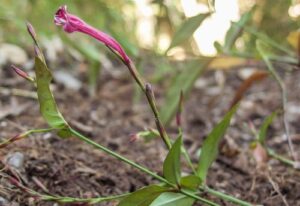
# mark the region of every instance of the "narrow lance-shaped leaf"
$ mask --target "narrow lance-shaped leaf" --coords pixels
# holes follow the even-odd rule
[[[192,206],[195,201],[194,199],[186,196],[180,193],[166,192],[162,194],[152,202],[150,206]]]
[[[236,24],[237,25],[232,25],[230,28],[227,32],[225,37],[225,41],[223,49],[225,53],[230,51],[234,45],[239,36],[242,34],[243,27],[250,21],[253,15],[253,13],[255,9],[255,7],[254,6],[251,10],[242,15],[240,19]]]
[[[256,42],[256,46],[257,50],[261,56],[264,60],[269,60],[269,57],[270,59],[273,55],[273,52],[270,46],[265,42],[261,40],[257,40]]]
[[[59,129],[63,129],[68,127],[68,125],[59,111],[52,93],[50,89],[50,83],[52,79],[52,75],[51,73],[45,64],[43,60],[42,61],[39,57],[35,57],[35,69],[36,77],[37,91],[40,108],[41,113],[44,118],[51,127]]]
[[[210,15],[210,13],[206,13],[204,14],[200,14],[189,18],[183,22],[175,33],[173,37],[170,45],[166,52],[170,50],[172,48],[179,45],[180,44],[191,37],[195,31],[200,25],[205,18]]]
[[[275,41],[265,34],[261,32],[256,31],[255,29],[249,26],[244,26],[243,29],[247,32],[253,35],[258,38],[258,40],[263,42],[268,45],[273,47],[280,51],[284,52],[292,57],[295,57],[295,52],[293,51],[289,48]],[[239,26],[238,23],[233,23],[233,25]]]
[[[202,181],[203,182],[205,182],[208,171],[209,168],[218,155],[218,149],[221,138],[223,137],[227,129],[230,124],[230,121],[233,115],[236,111],[239,105],[235,105],[224,117],[221,122],[218,123],[213,129],[204,141],[201,151],[198,167],[197,172],[198,175]]]
[[[261,145],[265,145],[266,134],[269,127],[273,121],[276,117],[278,113],[278,111],[275,111],[265,119],[260,128],[259,131],[258,139],[261,144]]]
[[[159,186],[157,185],[150,185],[134,192],[127,197],[122,200],[118,205],[119,206],[149,206],[158,196],[164,192],[168,191],[168,188]]]
[[[182,137],[180,136],[173,144],[164,162],[163,167],[163,173],[165,178],[170,182],[176,184],[178,184],[180,180],[181,175],[180,164],[180,158],[182,141]]]
[[[166,125],[169,124],[175,115],[178,107],[178,94],[182,91],[184,96],[186,97],[189,92],[192,88],[194,84],[197,79],[207,67],[212,60],[214,58],[201,58],[201,59],[193,61],[187,65],[187,66],[180,74],[175,77],[171,84],[167,93],[166,98],[163,105],[160,109],[160,113],[162,122]]]

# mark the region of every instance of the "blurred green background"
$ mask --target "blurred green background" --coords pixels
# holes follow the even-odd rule
[[[49,1],[33,0],[1,0],[0,9],[0,50],[2,45],[8,43],[32,51],[32,41],[26,30],[26,21],[30,21],[35,28],[44,48],[52,47],[53,53],[51,58],[51,51],[45,54],[51,65],[68,64],[72,64],[72,59],[65,58],[65,53],[70,53],[74,59],[77,51],[88,65],[88,78],[91,94],[95,93],[102,66],[105,67],[105,62],[101,56],[105,55],[115,65],[115,58],[105,47],[94,40],[82,34],[67,35],[61,29],[54,25],[53,16],[60,5],[67,5],[69,12],[80,17],[90,24],[108,33],[119,41],[129,55],[135,62],[141,73],[150,68],[152,74],[147,76],[147,80],[156,83],[161,83],[167,87],[166,102],[167,108],[161,110],[168,110],[164,121],[168,122],[174,113],[179,92],[183,90],[186,94],[190,91],[195,81],[211,61],[210,57],[222,56],[239,57],[245,57],[257,60],[258,56],[255,46],[255,42],[258,38],[270,43],[279,49],[273,59],[294,64],[298,63],[296,51],[287,41],[289,34],[299,28],[300,10],[300,1],[286,0],[154,0],[87,0],[83,1],[77,0],[53,0]],[[235,66],[231,59],[220,63],[211,64],[210,67]],[[67,50],[54,48],[56,44],[72,49]],[[289,56],[282,58],[276,58],[286,51]],[[136,90],[135,99],[139,99],[139,90]],[[172,102],[173,106],[167,103]]]
[[[212,4],[218,5],[222,0],[211,1],[207,0],[134,0],[115,0],[111,1],[97,0],[89,0],[85,1],[75,0],[56,0],[48,1],[26,0],[1,0],[0,9],[0,42],[7,42],[21,45],[28,45],[31,41],[26,33],[25,22],[30,21],[34,26],[39,34],[51,38],[51,36],[58,34],[60,30],[53,23],[53,15],[59,6],[66,4],[70,12],[79,16],[92,25],[107,32],[116,38],[125,48],[130,54],[136,56],[139,48],[143,47],[148,43],[143,43],[143,39],[147,36],[149,31],[153,35],[151,44],[145,47],[153,52],[162,53],[166,49],[166,45],[162,46],[158,44],[167,44],[169,40],[162,43],[162,39],[172,39],[174,33],[187,16],[193,15],[193,11],[189,13],[185,12],[183,8],[192,7],[196,1],[199,5],[199,12],[205,13],[203,7],[208,7],[207,11],[213,11]],[[299,1],[285,0],[278,0],[275,2],[271,0],[228,0],[226,7],[215,9],[216,13],[231,11],[230,8],[238,5],[238,11],[237,16],[239,17],[256,5],[254,14],[251,20],[248,24],[278,41],[285,39],[289,32],[298,29],[299,23]],[[251,38],[245,36],[242,41],[245,46],[242,48],[249,48],[253,47]],[[149,21],[148,28],[138,28],[140,22],[146,19]],[[190,49],[187,41],[181,46],[186,49]],[[212,24],[216,33],[219,32],[218,27]],[[144,29],[145,36],[141,36],[141,32],[136,31]],[[188,51],[194,53],[194,49]]]

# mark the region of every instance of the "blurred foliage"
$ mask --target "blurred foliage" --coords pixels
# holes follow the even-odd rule
[[[50,36],[58,32],[53,23],[53,16],[55,12],[60,5],[66,4],[71,13],[75,13],[80,16],[87,22],[109,33],[117,39],[125,48],[128,53],[134,56],[138,54],[138,49],[136,33],[136,24],[138,20],[134,13],[136,7],[134,2],[130,0],[116,0],[112,1],[98,0],[93,1],[65,0],[40,1],[36,0],[17,0],[13,1],[7,0],[1,0],[0,9],[0,41],[10,42],[23,45],[29,40],[25,34],[26,30],[24,22],[27,20],[31,22],[39,33],[46,36]],[[242,14],[250,10],[249,4],[254,2],[255,8],[254,14],[251,14],[251,20],[247,21],[247,25],[252,27],[269,36],[274,40],[279,42],[288,35],[289,31],[296,30],[300,25],[299,18],[291,18],[288,13],[289,8],[297,1],[287,0],[278,0],[275,4],[273,0],[254,0],[252,1],[239,1]],[[154,37],[155,41],[152,48],[153,52],[158,52],[157,45],[160,35],[165,34],[174,38],[174,34],[179,27],[186,19],[183,15],[179,0],[174,1],[160,0],[149,0],[154,11],[155,27]],[[252,35],[244,34],[242,38],[243,46],[243,50],[253,51],[255,39]],[[208,5],[210,9],[214,6],[215,1],[209,0],[199,0],[197,1]],[[189,48],[187,43],[181,46]],[[15,35],[6,35],[8,34],[17,34]]]
[[[288,36],[289,32],[293,31],[298,29],[300,25],[299,22],[299,18],[293,18],[289,16],[289,8],[294,5],[292,0],[277,0],[275,4],[273,0],[255,0],[254,8],[255,8],[251,18],[246,25],[261,33],[266,35],[270,38],[279,43],[283,45],[287,45],[287,41],[282,41]],[[243,36],[242,41],[244,45],[243,47],[243,51],[251,52],[251,53],[255,52],[255,46],[256,36],[245,32]],[[242,0],[240,4],[243,4]],[[243,12],[248,12],[247,10]]]
[[[292,0],[277,0],[275,4],[273,0],[268,0],[260,1],[262,0],[257,0],[257,11],[256,9],[257,15],[257,22],[255,22],[259,25],[257,26],[258,30],[264,32],[275,40],[281,41],[282,37],[286,37],[289,32],[289,31],[297,29],[299,25],[296,20],[292,20],[288,13],[289,8],[292,4]]]
[[[98,0],[91,1],[69,0],[53,0],[49,1],[27,0],[1,0],[0,9],[0,42],[8,42],[23,46],[32,44],[26,32],[25,20],[30,21],[36,29],[39,34],[48,38],[54,35],[59,35],[64,43],[76,50],[83,55],[90,68],[89,75],[89,81],[92,86],[91,90],[93,94],[102,62],[98,58],[99,54],[104,52],[112,54],[100,44],[95,44],[93,40],[83,35],[73,35],[70,39],[53,24],[53,16],[60,5],[68,5],[69,11],[81,17],[88,23],[108,33],[121,43],[126,51],[134,60],[139,71],[147,76],[149,80],[169,86],[169,90],[166,94],[166,105],[161,107],[164,121],[166,123],[170,122],[176,109],[175,104],[171,108],[169,103],[177,99],[181,89],[187,94],[192,88],[194,83],[206,66],[201,65],[208,60],[200,56],[192,36],[194,32],[206,18],[206,14],[202,14],[188,18],[184,15],[180,0],[148,0],[154,24],[154,43],[146,48],[142,46],[143,36],[137,36],[137,28],[139,17],[136,13],[138,4],[131,0],[116,0],[112,1]],[[224,44],[217,42],[215,44],[219,54],[225,54],[230,56],[259,59],[255,44],[257,38],[270,45],[276,51],[269,60],[278,60],[285,63],[298,64],[295,49],[288,44],[287,38],[289,33],[298,29],[300,25],[299,17],[289,17],[289,10],[292,6],[300,3],[299,1],[285,0],[277,0],[275,4],[273,0],[239,0],[241,15],[240,19],[232,24],[226,35]],[[169,36],[171,47],[178,46],[182,48],[185,57],[184,61],[164,55],[166,49],[160,47],[160,41],[163,36]],[[198,0],[199,3],[206,4],[210,12],[214,12],[218,1],[212,0]],[[139,99],[140,95],[139,90],[135,91],[135,100]],[[211,65],[216,65],[217,57]]]

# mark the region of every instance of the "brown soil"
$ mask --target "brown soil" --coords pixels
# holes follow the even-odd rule
[[[25,156],[24,165],[19,171],[24,183],[28,187],[40,192],[47,190],[53,194],[77,197],[95,197],[130,192],[157,181],[152,178],[74,138],[62,139],[51,133],[45,134],[36,134],[0,150],[0,157],[3,165],[7,156],[15,152],[22,152]],[[254,138],[247,126],[250,121],[258,127],[266,116],[279,107],[281,103],[280,91],[273,79],[268,78],[250,88],[242,101],[234,120],[225,137],[226,147],[211,168],[208,178],[208,185],[218,190],[256,204],[271,205],[284,205],[283,198],[292,206],[300,204],[300,172],[282,163],[270,158],[267,167],[258,167],[253,159],[249,145]],[[88,97],[86,87],[77,92],[65,88],[61,85],[55,84],[54,91],[60,110],[71,125],[95,141],[161,174],[163,160],[167,152],[159,139],[146,143],[141,140],[130,142],[130,135],[142,130],[146,127],[154,127],[153,117],[144,98],[140,104],[132,105],[133,84],[130,79],[113,78],[110,74],[103,74],[100,87],[94,99]],[[242,81],[237,74],[237,70],[231,70],[223,74],[226,79],[224,87],[218,86],[214,72],[208,72],[200,78],[206,81],[206,87],[194,89],[185,104],[185,110],[183,116],[184,142],[195,163],[197,162],[197,151],[202,141],[214,125],[224,114],[233,98],[235,92]],[[30,98],[1,94],[1,108],[21,107],[25,105],[25,109],[17,115],[13,113],[0,120],[0,137],[10,137],[32,128],[43,128],[47,126],[39,113],[39,107],[37,101]],[[11,173],[7,169],[0,172],[0,196],[8,200],[11,204],[51,206],[55,203],[37,201],[22,191],[10,185],[5,177]],[[282,137],[284,133],[281,117],[275,120],[268,134],[267,144],[280,153],[287,156],[289,147]],[[300,74],[298,70],[283,75],[289,92],[289,106],[300,109],[299,82]],[[35,90],[30,85],[14,75],[10,71],[4,70],[0,74],[2,87]],[[297,152],[300,146],[300,115],[289,113],[291,131]],[[155,84],[156,92],[159,102],[165,91]],[[222,205],[233,205],[205,194],[204,195]],[[174,122],[168,129],[173,137],[177,134]],[[98,204],[101,205],[116,205],[116,202]]]

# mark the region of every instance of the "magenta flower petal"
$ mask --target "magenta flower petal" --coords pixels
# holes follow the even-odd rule
[[[65,5],[59,8],[55,15],[54,20],[55,24],[59,26],[62,26],[64,30],[65,31],[69,33],[75,32],[75,31],[84,33],[98,40],[119,54],[122,59],[126,64],[130,64],[130,60],[129,58],[119,43],[113,38],[107,34],[94,28],[86,23],[78,17],[67,12],[67,6]]]

